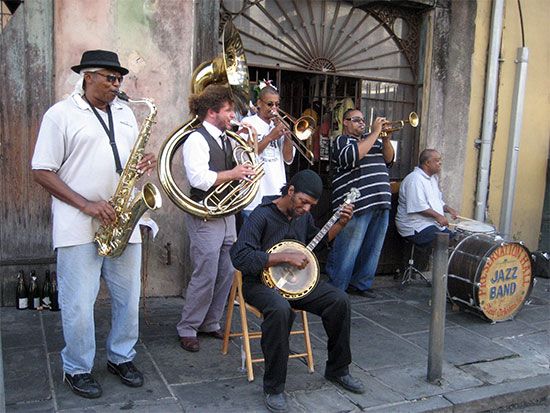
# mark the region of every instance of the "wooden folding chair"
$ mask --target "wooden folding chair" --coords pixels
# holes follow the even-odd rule
[[[242,345],[245,356],[245,360],[248,382],[254,381],[253,363],[263,362],[265,358],[252,358],[250,343],[250,339],[254,339],[261,338],[261,331],[255,332],[249,332],[248,325],[247,310],[259,318],[263,318],[261,312],[253,306],[245,302],[242,292],[242,275],[240,271],[236,271],[230,293],[228,303],[222,352],[224,355],[228,353],[229,341],[230,337],[242,337]],[[301,315],[303,327],[301,330],[291,330],[291,335],[303,334],[305,347],[305,352],[301,353],[290,354],[288,358],[306,358],[309,373],[314,373],[314,367],[307,314],[304,310],[293,310]],[[239,310],[241,319],[242,331],[236,332],[231,332],[232,317],[236,299],[239,304]]]

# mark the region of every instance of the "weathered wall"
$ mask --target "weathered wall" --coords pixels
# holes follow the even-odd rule
[[[52,101],[53,91],[52,60],[52,33],[53,9],[51,0],[26,2],[18,8],[0,35],[0,219],[0,253],[1,305],[12,305],[15,301],[15,275],[20,268],[27,273],[34,268],[41,275],[48,264],[53,262],[51,243],[49,196],[44,191],[38,191],[33,182],[29,166],[39,125],[43,114]]]
[[[99,48],[117,51],[122,64],[130,70],[122,86],[129,96],[153,98],[158,108],[157,123],[153,127],[147,150],[156,153],[167,136],[187,118],[187,100],[192,69],[194,25],[194,5],[192,1],[169,0],[57,0],[55,4],[55,16],[54,45],[55,50],[56,100],[71,92],[76,79],[69,67],[78,63],[83,50]],[[157,238],[151,243],[146,290],[147,295],[174,295],[180,293],[190,271],[185,227],[183,221],[183,212],[176,208],[163,192],[163,208],[151,215],[161,228]],[[148,113],[145,106],[133,106],[139,124]],[[160,187],[157,176],[152,176],[148,179]]]
[[[529,58],[523,119],[512,224],[512,234],[515,239],[524,241],[530,249],[537,249],[540,232],[543,203],[547,183],[546,174],[550,142],[550,80],[548,73],[550,66],[550,57],[547,40],[550,36],[550,3],[544,0],[521,1],[526,45],[529,49]],[[496,125],[491,163],[487,219],[498,227],[500,215],[510,128],[510,120],[516,68],[515,60],[518,47],[521,47],[521,28],[517,0],[506,0],[501,48],[496,117]],[[472,216],[474,211],[478,153],[474,140],[480,138],[481,128],[491,13],[491,2],[478,0],[478,11],[475,21],[476,40],[471,72],[473,85],[470,104],[466,164],[464,177],[463,214]]]
[[[428,148],[437,149],[443,156],[443,169],[441,175],[441,184],[446,202],[457,209],[461,209],[463,188],[464,159],[466,152],[466,139],[468,128],[467,118],[471,86],[470,71],[474,40],[473,24],[476,11],[476,2],[470,1],[464,2],[460,1],[440,0],[436,8],[429,16],[429,24],[430,28],[427,41],[425,78],[424,83],[424,105],[421,119],[422,129],[419,151]]]

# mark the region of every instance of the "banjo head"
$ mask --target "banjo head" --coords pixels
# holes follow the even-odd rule
[[[289,300],[298,299],[302,298],[309,294],[319,282],[319,266],[316,256],[301,243],[293,240],[287,241],[282,241],[272,247],[267,251],[270,253],[293,252],[299,252],[305,254],[309,261],[308,265],[303,269],[298,269],[288,264],[277,265],[264,270],[262,277],[263,282],[269,287],[275,289],[284,297]]]

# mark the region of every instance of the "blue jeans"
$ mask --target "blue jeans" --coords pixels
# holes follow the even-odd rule
[[[421,247],[426,247],[430,246],[438,233],[448,233],[451,240],[454,237],[455,233],[451,231],[447,228],[440,229],[440,227],[433,225],[425,228],[419,232],[415,231],[414,235],[405,237],[405,238],[409,240],[415,244]]]
[[[135,353],[134,347],[139,335],[138,319],[139,315],[141,244],[129,244],[121,256],[114,258],[99,257],[95,244],[90,243],[81,245],[57,248],[57,270],[63,331],[65,346],[61,353],[64,371],[72,375],[92,372],[96,348],[95,339],[94,306],[100,285],[100,277],[103,276],[111,296],[111,330],[108,336],[106,346],[108,360],[117,364],[133,360]]]
[[[336,237],[329,255],[325,269],[330,279],[329,283],[338,288],[344,290],[350,285],[363,291],[372,287],[389,220],[389,209],[377,209],[369,209],[363,215],[353,216],[352,220],[346,225]]]

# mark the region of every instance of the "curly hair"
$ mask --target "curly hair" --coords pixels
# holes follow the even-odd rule
[[[221,85],[210,85],[205,88],[203,92],[199,94],[194,94],[189,97],[189,107],[192,115],[198,115],[200,121],[203,121],[206,116],[209,108],[218,113],[222,107],[227,103],[232,104],[234,103],[229,87]]]

